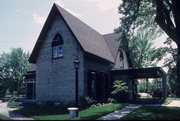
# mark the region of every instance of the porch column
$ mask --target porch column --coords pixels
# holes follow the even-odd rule
[[[167,97],[167,84],[166,75],[163,74],[162,76],[162,80],[163,94],[163,100],[164,102]]]

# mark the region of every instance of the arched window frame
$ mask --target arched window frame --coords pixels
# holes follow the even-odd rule
[[[124,57],[122,49],[119,54],[119,59],[121,62],[120,68],[124,68]]]
[[[124,56],[122,51],[120,51],[120,56],[119,54],[120,61],[123,61],[124,60]]]
[[[62,45],[64,44],[63,39],[61,35],[57,33],[54,37],[52,43],[52,58],[55,59],[63,57],[63,53],[61,52],[63,52],[63,48]]]

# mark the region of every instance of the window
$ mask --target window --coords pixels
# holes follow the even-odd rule
[[[89,71],[88,74],[88,95],[94,99],[96,99],[96,83],[97,77],[97,73],[93,71]]]
[[[120,68],[124,68],[124,58],[123,53],[124,52],[120,51],[119,60],[120,58]]]
[[[121,62],[124,58],[123,55],[123,54],[122,50],[121,52],[120,50],[120,55],[119,56]]]
[[[96,100],[100,101],[106,98],[108,94],[108,88],[107,79],[107,75],[106,73],[94,71],[90,70],[88,73],[88,84],[87,88],[88,86],[87,92],[88,90],[88,96],[89,96]]]
[[[63,53],[62,45],[64,44],[62,36],[58,34],[57,33],[53,39],[52,44],[52,56],[54,59],[57,58],[63,57],[62,51]]]

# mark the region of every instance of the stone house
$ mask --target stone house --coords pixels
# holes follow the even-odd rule
[[[121,51],[121,52],[118,51],[119,43],[118,39],[119,35],[114,33],[102,35],[93,29],[71,14],[59,6],[54,4],[50,12],[29,59],[29,62],[33,64],[32,68],[27,72],[26,78],[27,82],[26,87],[27,91],[26,93],[27,99],[34,99],[38,102],[52,101],[64,103],[71,102],[75,99],[75,71],[73,62],[77,54],[80,62],[79,73],[79,98],[89,95],[95,99],[100,100],[107,98],[110,90],[109,88],[111,77],[111,69],[116,68],[118,69],[123,68],[128,68],[127,58],[125,52]]]
[[[117,40],[120,35],[115,33],[105,34],[107,35],[102,35],[74,16],[59,6],[54,4],[43,27],[28,61],[33,64],[31,69],[27,72],[26,79],[26,100],[34,100],[38,103],[44,103],[48,101],[56,102],[65,104],[70,102],[74,102],[75,98],[75,71],[73,62],[76,56],[78,56],[80,62],[80,66],[78,72],[78,86],[79,98],[89,96],[99,101],[106,99],[109,95],[111,90],[113,77],[112,72],[114,70],[128,70],[129,66],[126,54],[124,51],[119,49],[120,42]],[[127,75],[124,77],[127,78]]]

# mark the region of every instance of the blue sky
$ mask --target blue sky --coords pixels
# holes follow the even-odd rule
[[[118,7],[121,1],[122,0],[1,0],[0,9],[0,53],[10,51],[11,48],[21,47],[26,52],[31,52],[33,48],[41,30],[48,15],[54,3],[56,3],[74,15],[97,31],[102,34],[112,33],[114,29],[119,26],[120,20],[119,22],[120,15],[118,12]],[[156,47],[164,46],[163,43],[167,35],[163,35],[162,37],[158,38],[155,42]]]
[[[50,11],[53,4],[54,3],[56,3],[71,13],[90,26],[102,34],[110,33],[113,32],[114,28],[118,27],[119,25],[119,19],[120,15],[118,13],[118,8],[117,8],[120,3],[120,0],[1,0],[0,9],[0,53],[10,51],[11,48],[22,47],[24,51],[29,52],[27,51],[31,52],[37,39],[47,17]]]

